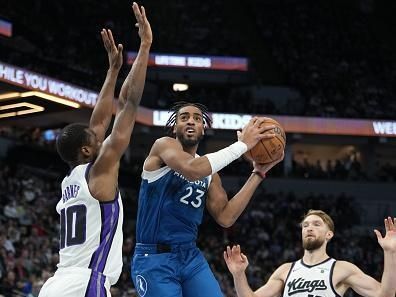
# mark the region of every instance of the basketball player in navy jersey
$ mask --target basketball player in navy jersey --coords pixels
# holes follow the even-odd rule
[[[149,54],[152,41],[152,32],[143,7],[139,8],[134,2],[132,8],[136,18],[141,42],[137,57],[120,91],[117,110],[111,134],[104,140],[112,115],[112,104],[117,76],[122,63],[122,44],[116,47],[110,30],[101,30],[102,38],[109,57],[110,67],[89,125],[73,124],[66,126],[61,132],[57,140],[57,149],[62,159],[70,165],[71,170],[62,183],[62,196],[56,208],[60,216],[60,247],[58,268],[54,276],[47,281],[40,292],[40,297],[99,297],[110,296],[110,286],[117,282],[122,268],[122,233],[123,211],[121,198],[118,189],[118,173],[121,157],[128,147],[144,85]]]
[[[136,233],[136,246],[131,266],[132,279],[140,297],[223,297],[220,287],[201,252],[196,246],[198,228],[201,223],[205,206],[213,217],[221,226],[228,227],[234,223],[248,204],[255,190],[262,181],[267,171],[283,158],[269,164],[260,166],[255,164],[253,172],[243,187],[233,198],[229,200],[217,172],[242,155],[262,139],[276,136],[269,132],[275,126],[262,124],[262,119],[254,117],[238,135],[238,141],[228,147],[214,153],[207,154],[201,157],[196,154],[198,145],[204,134],[205,126],[210,126],[210,119],[205,106],[200,104],[181,102],[172,107],[173,113],[168,121],[167,125],[175,136],[157,139],[144,163],[138,205]]]
[[[310,210],[305,216],[301,223],[304,254],[303,258],[293,263],[286,263],[280,266],[271,276],[266,284],[254,292],[249,287],[245,273],[248,263],[247,257],[241,251],[239,246],[228,247],[224,254],[224,258],[229,269],[233,276],[234,282],[238,297],[311,297],[340,297],[350,288],[361,296],[370,297],[394,297],[396,292],[396,218],[388,217],[385,221],[386,236],[384,238],[378,230],[375,230],[379,244],[384,252],[384,268],[381,283],[364,273],[355,265],[346,261],[338,261],[328,256],[326,250],[327,244],[334,235],[334,224],[331,218],[324,212],[320,210]]]

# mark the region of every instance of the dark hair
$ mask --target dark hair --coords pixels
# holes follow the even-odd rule
[[[209,114],[208,109],[205,105],[199,103],[195,103],[183,101],[181,101],[174,103],[174,104],[169,110],[169,112],[172,112],[165,126],[165,128],[169,134],[173,134],[172,132],[173,128],[176,123],[178,114],[181,108],[188,106],[193,106],[199,109],[202,113],[203,118],[203,122],[206,127],[211,127],[212,121]]]
[[[88,125],[80,123],[75,123],[67,125],[63,128],[57,138],[56,142],[56,146],[58,153],[63,160],[68,163],[74,163],[78,161],[79,151],[82,146],[89,144],[89,135],[86,130],[89,128]]]

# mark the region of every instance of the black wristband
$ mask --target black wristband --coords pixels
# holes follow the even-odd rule
[[[253,170],[252,173],[256,174],[262,178],[260,179],[265,179],[266,177],[267,176],[259,171],[257,171]]]

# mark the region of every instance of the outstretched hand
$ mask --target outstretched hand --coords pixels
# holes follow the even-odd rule
[[[393,218],[389,217],[384,220],[385,229],[385,233],[386,231],[384,238],[378,230],[374,230],[378,240],[378,242],[383,249],[384,251],[388,251],[396,253],[396,218]]]
[[[110,29],[102,29],[101,34],[104,46],[108,54],[109,64],[110,68],[114,69],[118,71],[121,67],[123,63],[123,57],[122,53],[123,49],[123,45],[119,43],[117,47],[116,47],[112,33]]]
[[[136,2],[133,2],[132,8],[136,18],[137,22],[135,25],[139,30],[138,33],[141,40],[141,43],[147,45],[151,45],[152,41],[152,32],[150,24],[147,19],[145,9],[142,5],[140,8]]]
[[[245,271],[249,263],[247,257],[242,253],[239,245],[234,245],[231,249],[228,245],[224,253],[224,259],[230,272],[234,275],[235,274],[241,273]]]

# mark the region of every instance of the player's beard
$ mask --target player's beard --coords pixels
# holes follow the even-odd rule
[[[306,250],[311,251],[319,249],[324,243],[324,239],[322,239],[318,238],[314,239],[307,238],[303,240],[303,246],[304,250]]]
[[[176,136],[177,138],[181,143],[183,147],[192,147],[198,145],[201,140],[203,137],[203,135],[198,136],[194,138],[187,137],[182,133],[184,132],[176,132]]]

